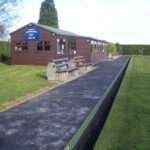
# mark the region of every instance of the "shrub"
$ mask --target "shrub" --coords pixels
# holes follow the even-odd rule
[[[118,43],[115,44],[117,52],[118,53],[123,54],[123,51],[121,45]]]
[[[10,59],[11,55],[11,51],[10,48],[11,50],[10,43],[11,42],[5,41],[0,41],[0,54],[2,61],[4,61]]]
[[[114,44],[110,42],[109,42],[107,46],[107,53],[112,53],[117,51],[116,48],[115,44]]]

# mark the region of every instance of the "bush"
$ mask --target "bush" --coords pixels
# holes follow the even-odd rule
[[[107,46],[107,53],[112,53],[117,51],[116,48],[115,44],[109,42]]]
[[[115,44],[117,52],[117,53],[122,54],[123,54],[123,51],[121,45],[118,43]]]
[[[0,41],[0,53],[1,59],[2,61],[6,61],[6,60],[10,59],[11,55],[11,51],[10,42],[6,41]]]

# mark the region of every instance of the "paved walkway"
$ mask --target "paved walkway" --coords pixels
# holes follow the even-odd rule
[[[47,91],[47,92],[13,108],[7,111],[0,113],[0,150],[52,150],[63,149],[63,148],[74,134],[95,105],[111,83],[114,78],[124,64],[128,57],[125,56],[120,58],[113,61],[104,62],[100,64],[96,70],[92,71],[85,75],[70,82],[60,86],[52,90]]]

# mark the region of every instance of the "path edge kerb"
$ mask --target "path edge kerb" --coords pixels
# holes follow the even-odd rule
[[[109,106],[108,105],[111,105],[113,101],[112,99],[116,94],[121,83],[121,81],[123,77],[129,63],[130,59],[130,57],[129,57],[121,69],[112,82],[109,86],[105,93],[102,96],[92,110],[80,127],[67,144],[64,148],[64,150],[81,149],[81,148],[83,149],[85,148],[85,144],[90,142],[87,142],[87,141],[91,136],[93,134],[92,130],[96,130],[94,128],[100,123],[102,122],[102,125],[104,122],[102,121],[106,120],[103,118],[103,116],[105,112],[108,114],[107,110]],[[99,117],[100,118],[95,118],[95,115],[96,117],[98,113]],[[106,103],[106,102],[108,103],[107,105]],[[92,123],[93,125],[90,124]],[[105,108],[102,108],[103,107]],[[96,123],[93,123],[94,122]]]

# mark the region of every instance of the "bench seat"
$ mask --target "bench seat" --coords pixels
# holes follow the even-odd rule
[[[62,69],[58,70],[60,69],[56,70],[56,73],[69,72],[71,72],[75,70],[78,70],[78,67],[69,67],[71,68],[66,68]]]
[[[88,66],[93,64],[92,63],[84,63],[84,66]]]
[[[60,59],[54,59],[53,62],[57,62],[66,61],[68,62],[68,58],[62,58]]]
[[[91,66],[93,64],[91,63],[83,63],[85,64],[80,64],[76,66],[78,67],[84,67]]]
[[[50,62],[47,73],[48,80],[58,80],[65,81],[73,77],[74,76],[78,76],[78,71],[79,67],[71,66],[71,65],[68,58],[63,58],[59,59],[56,59],[51,62]]]
[[[74,63],[78,63],[86,61],[83,59],[81,60],[75,60]]]
[[[68,63],[63,63],[59,64],[55,64],[55,66],[56,68],[60,68],[66,65],[68,66]]]

